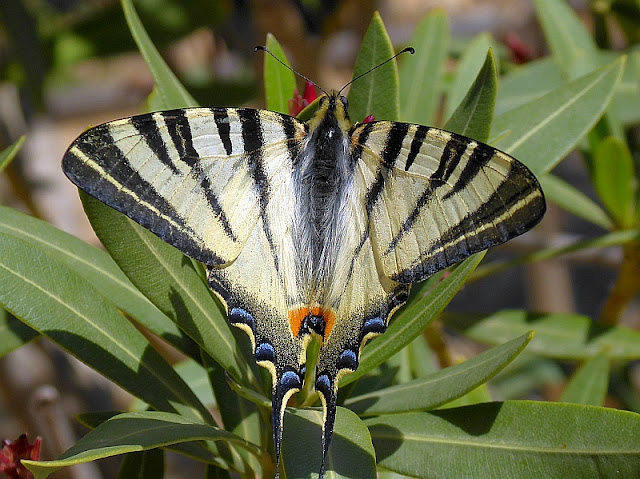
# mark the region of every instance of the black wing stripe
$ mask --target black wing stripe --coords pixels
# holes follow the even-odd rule
[[[300,143],[296,137],[296,130],[294,121],[293,117],[281,115],[280,118],[282,123],[284,134],[288,139],[287,144],[288,153],[291,164],[295,165],[300,157]]]
[[[175,174],[180,174],[179,170],[171,158],[160,129],[154,116],[156,114],[146,114],[133,117],[129,120],[131,124],[141,136],[144,140],[149,148],[156,157]]]
[[[230,134],[230,121],[226,109],[211,109],[214,115],[214,119],[218,132],[219,136],[224,148],[227,155],[231,155],[233,150],[232,145]]]
[[[387,134],[385,146],[381,153],[382,162],[377,171],[375,180],[368,189],[365,199],[366,210],[369,214],[378,200],[384,188],[390,169],[393,168],[400,154],[404,140],[408,133],[410,125],[405,123],[394,123]]]
[[[443,201],[458,193],[466,187],[487,164],[493,157],[496,150],[486,144],[478,143],[474,149],[462,172],[460,174],[455,183],[453,188],[443,197]]]
[[[410,151],[406,161],[405,167],[405,171],[408,171],[414,162],[419,152],[430,129],[431,128],[421,125],[420,124],[417,128],[410,146]]]
[[[258,110],[250,109],[238,109],[237,112],[240,121],[245,154],[247,155],[250,172],[259,198],[260,208],[264,234],[269,244],[275,267],[278,272],[280,271],[277,252],[275,246],[270,224],[266,210],[270,194],[270,186],[267,175],[263,166],[263,149],[264,144],[262,128]]]
[[[351,153],[351,162],[354,166],[361,158],[363,149],[366,142],[375,124],[374,122],[364,124],[361,128],[360,126],[361,130],[357,138],[353,138],[353,130],[351,131],[349,136],[352,138],[353,149]]]
[[[455,170],[457,168],[462,157],[465,152],[470,141],[466,138],[452,133],[450,139],[446,144],[441,157],[439,167],[431,176],[430,178],[436,180],[441,180],[441,185],[446,184]]]

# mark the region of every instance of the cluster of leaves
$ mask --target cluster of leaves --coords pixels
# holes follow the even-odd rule
[[[230,470],[244,477],[272,475],[269,382],[250,359],[247,337],[229,327],[222,308],[210,293],[200,267],[129,219],[91,198],[83,197],[84,209],[107,252],[92,247],[43,222],[0,206],[0,355],[41,334],[138,398],[135,412],[85,414],[80,419],[93,430],[55,461],[24,461],[37,478],[44,478],[61,467],[125,453],[119,477],[163,477],[163,450],[171,450],[207,464],[207,477],[229,477]],[[632,477],[640,468],[640,415],[603,407],[611,361],[621,364],[640,357],[640,333],[614,324],[602,325],[585,316],[505,311],[487,317],[447,316],[448,323],[470,338],[497,345],[466,362],[435,372],[426,367],[429,349],[420,333],[445,307],[469,276],[496,272],[507,265],[488,265],[475,269],[485,254],[473,255],[448,274],[439,274],[416,287],[408,304],[396,314],[387,332],[365,348],[357,372],[343,378],[334,438],[327,463],[327,477],[371,477],[391,471],[413,477]],[[564,2],[536,0],[537,9],[553,55],[506,74],[498,91],[496,63],[488,36],[477,36],[465,51],[447,90],[444,128],[497,146],[525,162],[538,176],[550,201],[610,231],[598,239],[559,250],[544,250],[524,259],[530,261],[556,256],[575,249],[615,244],[638,248],[638,203],[633,184],[633,166],[621,131],[639,121],[638,97],[640,52],[630,52],[626,70],[624,56],[600,52]],[[411,42],[420,54],[403,60],[399,73],[392,62],[353,84],[349,94],[351,118],[359,120],[372,113],[376,118],[434,124],[449,36],[446,15],[435,11],[421,22]],[[585,361],[568,384],[560,403],[508,400],[494,403],[485,383],[517,357],[521,367],[555,359]],[[286,413],[282,463],[287,478],[310,477],[319,470],[322,411],[317,408],[289,408]],[[162,110],[197,105],[163,62],[141,24],[129,0],[122,0],[126,20],[156,82],[149,108]],[[587,153],[595,184],[607,211],[549,172],[577,145]],[[354,70],[354,77],[394,54],[380,17],[375,15],[366,34]],[[296,79],[272,59],[265,56],[265,89],[268,109],[285,112]],[[129,319],[147,328],[190,358],[175,366],[167,364]],[[298,405],[314,405],[317,396],[303,390]],[[411,370],[405,375],[396,374],[400,351]],[[286,61],[274,37],[268,37],[267,47]],[[0,168],[18,148],[18,144],[0,158]],[[538,362],[519,356],[526,345]],[[216,408],[222,420],[217,424],[208,410]],[[640,400],[630,388],[626,394],[638,406]],[[310,115],[313,103],[300,116]]]

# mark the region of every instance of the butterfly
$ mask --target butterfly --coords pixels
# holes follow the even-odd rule
[[[384,332],[393,313],[407,301],[411,284],[423,280],[472,254],[507,241],[535,226],[545,213],[545,202],[539,183],[527,167],[505,153],[467,137],[423,125],[386,121],[353,124],[349,118],[347,99],[338,92],[324,93],[312,118],[305,123],[285,114],[249,108],[193,108],[156,112],[108,122],[87,130],[74,141],[62,159],[63,172],[82,190],[124,214],[192,258],[206,265],[209,286],[225,306],[229,322],[248,333],[257,364],[267,369],[272,377],[272,423],[275,454],[279,465],[284,412],[289,397],[303,387],[307,347],[314,336],[321,342],[314,384],[324,409],[322,477],[335,420],[338,384],[342,376],[356,370],[364,343]]]

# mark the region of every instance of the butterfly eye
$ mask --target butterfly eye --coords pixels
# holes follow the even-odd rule
[[[348,110],[348,99],[344,96],[340,96],[340,99],[343,104],[345,110]]]

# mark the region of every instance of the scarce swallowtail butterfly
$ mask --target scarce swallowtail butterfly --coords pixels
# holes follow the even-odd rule
[[[241,108],[194,108],[155,112],[109,122],[89,129],[73,142],[61,161],[64,172],[81,190],[123,213],[193,259],[206,264],[209,286],[225,305],[229,321],[249,334],[257,363],[272,373],[272,422],[275,453],[279,464],[284,412],[289,397],[301,389],[305,375],[306,350],[313,336],[321,341],[314,386],[324,407],[322,475],[335,420],[338,384],[343,375],[356,370],[363,346],[369,339],[384,332],[393,313],[407,301],[410,286],[472,254],[507,241],[531,229],[545,213],[545,201],[538,181],[524,165],[501,151],[461,135],[422,125],[385,121],[354,124],[349,120],[347,99],[336,91],[321,97],[315,115],[306,123],[287,115],[264,110]]]

